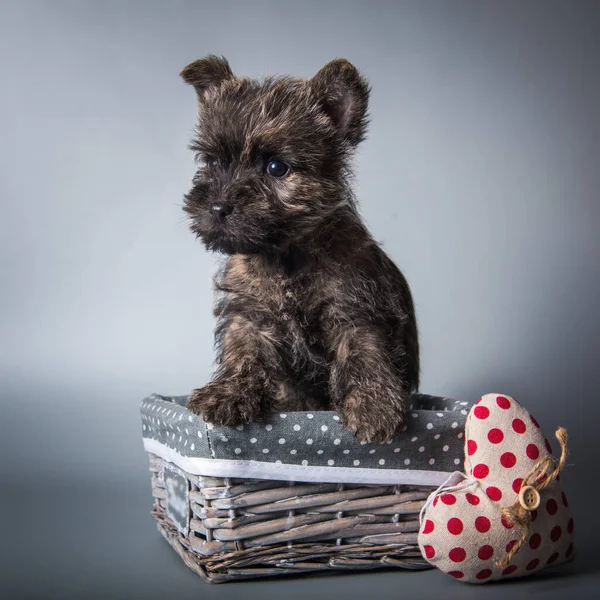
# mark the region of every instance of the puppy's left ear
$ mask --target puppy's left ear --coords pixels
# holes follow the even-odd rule
[[[335,59],[324,66],[310,81],[311,87],[325,113],[330,117],[341,136],[354,146],[361,142],[365,137],[368,121],[367,115],[368,101],[370,89],[366,80],[350,62],[345,59]]]
[[[207,57],[195,61],[184,68],[180,75],[185,82],[193,86],[198,94],[199,100],[210,87],[217,87],[222,84],[225,80],[233,79],[234,75],[227,60],[223,57],[219,57],[214,55],[208,55]]]

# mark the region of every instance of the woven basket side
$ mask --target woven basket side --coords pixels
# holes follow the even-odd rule
[[[425,487],[330,484],[298,484],[289,482],[202,477],[183,472],[188,484],[189,528],[184,532],[179,529],[169,515],[164,473],[170,465],[157,456],[150,454],[150,465],[154,503],[153,515],[161,532],[190,568],[210,582],[306,572],[369,569],[389,567],[412,569],[430,568],[422,557],[417,546],[418,514],[431,488]]]

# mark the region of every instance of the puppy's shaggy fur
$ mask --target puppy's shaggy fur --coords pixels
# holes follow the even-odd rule
[[[197,90],[199,121],[192,147],[201,163],[184,203],[193,231],[209,249],[229,255],[216,283],[219,298],[216,306],[218,367],[211,382],[194,392],[189,402],[190,409],[214,424],[234,425],[258,419],[263,411],[336,409],[341,412],[345,425],[364,441],[388,441],[402,424],[409,393],[419,386],[419,353],[416,321],[409,287],[403,275],[370,235],[358,213],[351,187],[350,161],[357,145],[365,138],[369,86],[351,63],[340,58],[327,64],[313,78],[271,77],[261,81],[235,76],[224,58],[209,56],[187,66],[180,75]]]

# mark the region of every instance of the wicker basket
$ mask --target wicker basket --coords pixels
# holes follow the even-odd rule
[[[212,427],[185,409],[186,397],[166,397],[153,395],[142,402],[142,425],[145,447],[149,454],[154,506],[152,513],[162,534],[190,568],[210,583],[304,572],[358,570],[391,567],[419,570],[430,567],[420,554],[417,542],[419,512],[431,491],[441,484],[463,459],[463,434],[467,403],[421,395],[413,395],[412,416],[406,429],[390,444],[360,444],[340,424],[339,416],[332,412],[272,414],[263,422],[236,428]]]

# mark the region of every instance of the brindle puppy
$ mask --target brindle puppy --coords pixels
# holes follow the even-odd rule
[[[197,90],[199,112],[197,135],[191,147],[202,163],[184,200],[192,231],[202,239],[208,249],[229,255],[216,284],[219,299],[216,306],[218,367],[211,383],[194,391],[188,407],[211,423],[231,426],[256,420],[264,411],[339,409],[346,426],[362,441],[388,441],[403,422],[409,394],[419,386],[419,356],[417,327],[410,289],[403,275],[370,235],[358,213],[351,186],[350,162],[355,149],[366,135],[369,86],[353,65],[341,58],[328,63],[313,78],[273,77],[260,81],[234,75],[225,59],[210,55],[187,66],[180,75]]]

